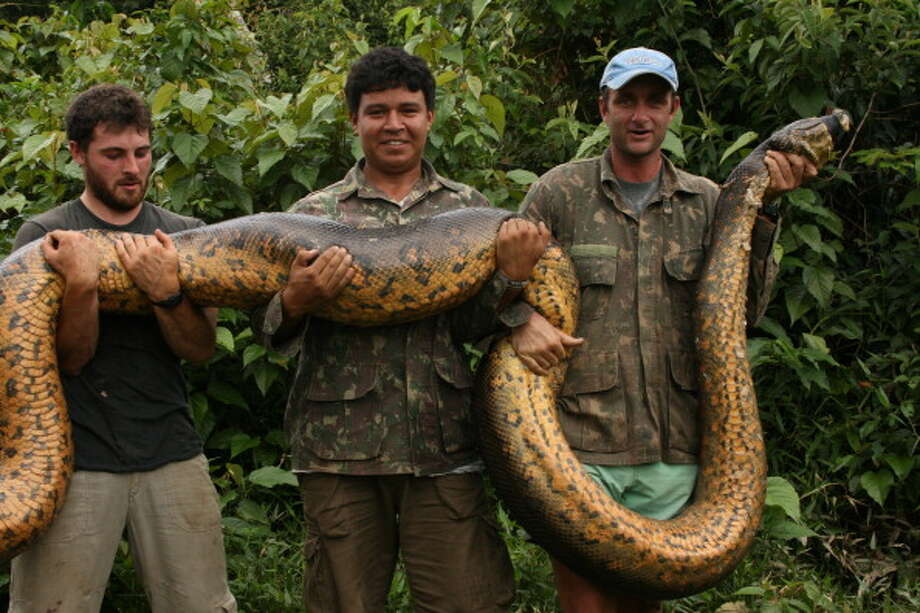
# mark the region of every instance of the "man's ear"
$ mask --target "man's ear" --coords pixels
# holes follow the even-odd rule
[[[82,151],[78,142],[71,139],[68,143],[68,148],[70,152],[73,159],[78,165],[83,166],[85,162],[85,152]]]
[[[671,114],[672,116],[677,113],[681,106],[681,100],[678,95],[674,94],[672,97],[672,105]]]
[[[602,120],[606,120],[607,110],[607,93],[605,89],[598,97],[597,101],[599,113],[602,119]]]

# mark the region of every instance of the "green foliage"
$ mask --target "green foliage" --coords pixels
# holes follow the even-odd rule
[[[813,184],[784,197],[776,297],[748,344],[767,438],[771,475],[762,531],[754,551],[722,587],[669,605],[671,611],[907,611],[920,607],[917,568],[920,534],[913,519],[920,508],[920,390],[920,226],[920,123],[917,119],[920,16],[911,0],[671,2],[436,0],[201,0],[102,2],[75,1],[36,6],[0,4],[0,248],[5,252],[22,220],[77,194],[82,176],[68,154],[60,120],[72,96],[94,83],[116,81],[140,90],[154,110],[156,169],[150,198],[175,210],[214,222],[254,212],[284,209],[307,192],[338,180],[359,154],[341,92],[350,64],[368,48],[383,44],[402,46],[427,58],[438,80],[436,118],[427,155],[442,174],[477,186],[497,205],[514,209],[537,176],[559,162],[601,153],[608,141],[596,109],[597,79],[609,56],[634,44],[658,48],[673,55],[680,69],[682,109],[666,140],[666,151],[685,168],[718,180],[774,129],[832,104],[852,111],[857,136]],[[301,534],[297,493],[281,429],[290,361],[253,343],[247,314],[225,308],[220,314],[217,353],[207,366],[187,368],[193,418],[206,443],[223,506],[232,588],[247,610],[300,611]],[[547,557],[501,511],[500,519],[518,574],[517,611],[553,611],[556,606]],[[118,557],[106,610],[145,610],[129,556]],[[404,574],[397,576],[388,611],[408,610],[410,600]]]

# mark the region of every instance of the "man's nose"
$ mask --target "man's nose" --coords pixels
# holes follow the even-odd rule
[[[386,130],[397,131],[402,129],[403,125],[400,115],[397,111],[394,110],[387,113],[385,118],[384,127]]]
[[[128,155],[124,156],[123,171],[129,174],[139,174],[139,163],[137,159],[134,155]]]
[[[633,121],[640,122],[648,120],[650,116],[648,106],[641,104],[637,104],[634,110],[631,118]]]

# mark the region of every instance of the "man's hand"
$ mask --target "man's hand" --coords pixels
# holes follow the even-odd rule
[[[582,344],[584,339],[570,336],[557,329],[538,313],[534,312],[526,323],[513,329],[511,335],[511,343],[514,350],[525,366],[538,375],[547,375],[550,369],[567,357],[570,350]]]
[[[68,286],[93,290],[97,287],[98,283],[100,255],[94,242],[80,231],[55,230],[46,234],[41,247],[44,257],[51,267],[62,276]]]
[[[282,308],[286,318],[298,319],[313,311],[320,305],[338,295],[353,278],[355,271],[351,266],[353,257],[343,247],[333,246],[324,251],[300,249],[292,262],[288,282],[282,292]]]
[[[515,218],[504,221],[499,230],[496,246],[496,258],[498,269],[509,279],[516,281],[524,281],[529,278],[533,267],[542,256],[550,238],[550,232],[543,222],[537,225],[527,220]]]
[[[135,284],[153,302],[165,300],[179,292],[180,288],[178,276],[178,253],[170,237],[158,228],[153,235],[128,235],[116,241],[115,248],[124,268]]]
[[[769,202],[784,193],[798,188],[806,181],[816,176],[818,172],[817,168],[812,162],[800,155],[769,150],[763,158],[769,172],[771,181],[764,194],[764,202]]]

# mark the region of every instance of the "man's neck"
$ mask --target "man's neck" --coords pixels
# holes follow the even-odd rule
[[[115,225],[125,225],[133,221],[139,214],[142,208],[142,202],[130,209],[123,209],[113,208],[107,205],[98,198],[91,192],[86,187],[81,195],[80,199],[84,206],[97,217],[106,222]]]
[[[422,169],[420,164],[410,171],[396,174],[384,173],[377,170],[366,164],[363,171],[366,181],[371,185],[385,194],[394,202],[400,202],[412,189],[418,181],[422,174]]]
[[[653,180],[658,174],[663,164],[660,149],[648,155],[640,157],[627,156],[611,146],[611,164],[614,174],[620,179],[634,183],[644,183]]]

